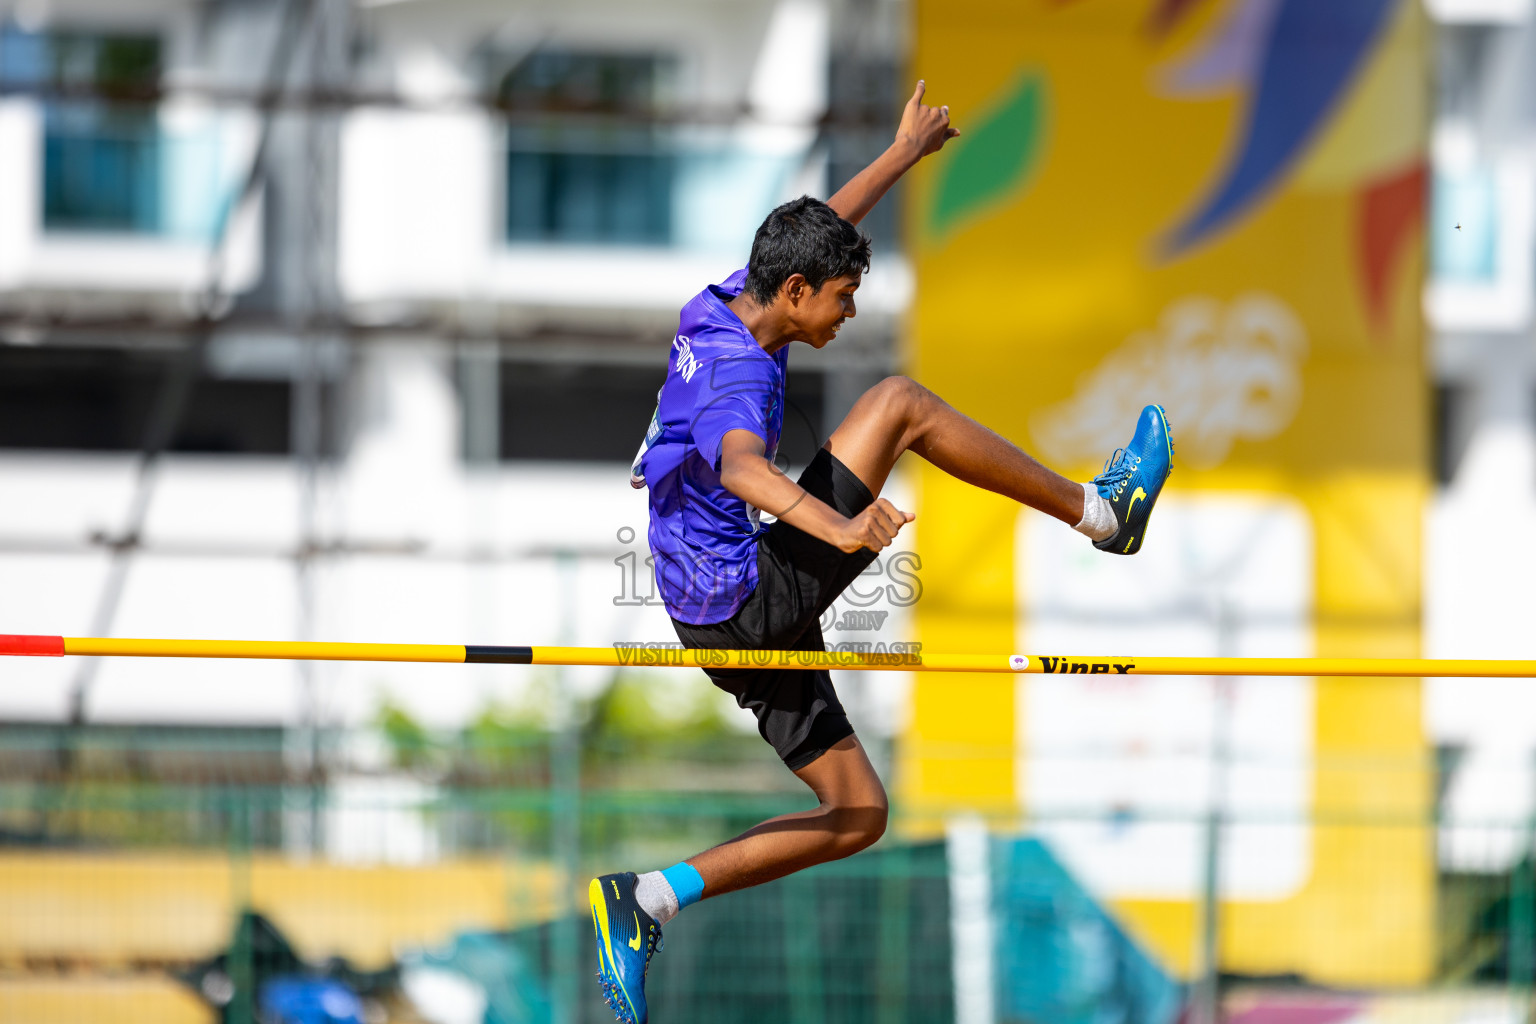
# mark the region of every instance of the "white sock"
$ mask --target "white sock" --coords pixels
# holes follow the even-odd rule
[[[680,912],[679,900],[675,892],[660,870],[638,875],[635,890],[635,897],[640,905],[660,926],[664,926]]]
[[[1119,523],[1109,502],[1100,495],[1095,485],[1090,483],[1084,483],[1084,508],[1082,520],[1073,528],[1096,542],[1112,537],[1119,530]]]

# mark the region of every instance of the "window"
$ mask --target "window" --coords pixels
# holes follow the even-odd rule
[[[666,133],[650,120],[667,99],[675,73],[674,60],[660,56],[538,51],[504,74],[498,88],[498,100],[513,116],[507,134],[505,232],[508,241],[584,244],[668,245],[672,242],[673,192],[676,159]]]
[[[509,110],[542,113],[625,114],[648,118],[669,101],[675,75],[674,60],[654,54],[621,54],[540,50],[527,56],[503,75],[498,91],[500,100]]]
[[[1432,414],[1432,455],[1435,480],[1442,488],[1452,484],[1471,439],[1474,422],[1473,392],[1467,385],[1459,383],[1440,383],[1434,387]]]
[[[15,89],[32,89],[44,94],[43,184],[43,226],[51,231],[91,231],[148,234],[174,233],[174,213],[166,208],[167,174],[175,155],[161,132],[152,98],[161,74],[161,42],[155,35],[70,32],[32,33],[7,26],[0,30],[0,83]]]
[[[657,392],[666,376],[664,361],[654,366],[599,366],[568,364],[503,363],[500,378],[500,456],[504,459],[558,460],[630,463],[655,409]],[[790,372],[786,390],[786,404],[780,448],[781,459],[796,467],[807,465],[823,441],[824,375],[819,372]]]
[[[557,143],[523,137],[512,140],[507,157],[507,238],[514,241],[607,244],[668,245],[671,240],[671,209],[672,157],[652,151],[646,140],[594,139],[565,134]]]
[[[1471,284],[1493,284],[1498,276],[1499,220],[1496,184],[1492,171],[1486,167],[1472,167],[1454,175],[1442,173],[1435,176],[1432,203],[1431,260],[1436,279]]]
[[[153,111],[119,111],[84,105],[50,105],[45,114],[43,200],[43,225],[48,230],[84,230],[156,234],[162,221],[160,202],[161,145]]]
[[[889,147],[906,96],[901,92],[905,79],[898,61],[890,57],[857,56],[832,61],[829,70],[829,130],[826,135],[829,151],[827,192],[831,195]],[[872,239],[876,252],[892,252],[901,249],[902,183],[898,183],[858,226]]]
[[[63,91],[92,90],[124,98],[140,95],[156,86],[160,75],[161,47],[159,39],[151,34],[109,35],[74,32],[27,32],[8,23],[0,26],[0,83],[10,87],[47,87]]]
[[[142,446],[155,401],[176,352],[52,347],[0,347],[0,449],[67,449],[101,451],[134,451]],[[204,376],[196,382],[170,449],[181,452],[278,455],[290,452],[290,385],[287,381],[221,379]]]

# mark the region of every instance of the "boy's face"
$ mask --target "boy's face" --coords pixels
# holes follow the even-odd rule
[[[783,298],[789,302],[789,318],[794,328],[792,336],[820,350],[835,337],[844,320],[854,317],[856,313],[854,295],[861,282],[861,273],[829,279],[818,289],[813,289],[797,274],[786,283]]]

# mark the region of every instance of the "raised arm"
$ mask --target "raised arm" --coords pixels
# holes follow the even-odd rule
[[[950,126],[948,106],[932,107],[924,105],[925,81],[919,80],[913,95],[906,105],[893,143],[873,162],[850,180],[828,200],[828,204],[838,215],[855,224],[861,221],[900,177],[923,157],[939,150],[948,139],[958,136],[960,132]]]

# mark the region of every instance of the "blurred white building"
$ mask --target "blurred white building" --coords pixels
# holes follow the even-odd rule
[[[1523,539],[1536,527],[1536,321],[1533,304],[1536,209],[1536,7],[1527,0],[1426,0],[1438,25],[1436,59],[1438,104],[1432,139],[1431,274],[1425,296],[1438,409],[1436,447],[1438,488],[1429,512],[1426,559],[1425,654],[1434,658],[1536,658],[1536,600],[1530,596],[1536,553]],[[1426,684],[1426,728],[1446,755],[1443,800],[1451,824],[1442,836],[1442,863],[1470,870],[1503,870],[1519,856],[1519,836],[1509,829],[1481,829],[1478,823],[1536,821],[1536,689],[1529,680],[1441,679]]]
[[[754,227],[773,204],[803,192],[825,195],[885,144],[903,96],[906,12],[901,0],[571,0],[559,5],[468,0],[17,0],[0,3],[0,630],[39,633],[588,644],[673,637],[644,582],[645,495],[629,489],[624,470],[649,417],[680,304],[744,263]],[[1437,29],[1430,279],[1425,294],[1436,386],[1437,490],[1427,516],[1426,654],[1433,657],[1536,657],[1536,554],[1527,538],[1536,533],[1536,13],[1530,0],[1424,0]],[[93,667],[42,660],[4,665],[0,720],[63,720],[78,706],[86,720],[358,724],[389,694],[432,724],[456,725],[515,684],[514,673],[491,667],[323,666],[118,660]],[[1536,691],[1526,682],[1436,680],[1427,685],[1426,728],[1446,752],[1447,864],[1500,869],[1516,854],[1473,826],[1536,817]],[[898,244],[895,201],[865,222],[878,244],[856,320],[829,351],[794,353],[785,449],[801,465],[861,389],[901,364],[896,339],[913,286]],[[848,683],[860,729],[890,732],[902,710],[899,685]],[[167,455],[142,472],[137,450],[179,403]],[[189,400],[166,385],[191,351]],[[573,686],[601,686],[604,674],[573,672]],[[899,608],[881,635],[900,636]]]
[[[626,468],[651,415],[681,304],[744,264],[755,227],[775,204],[848,175],[888,142],[900,104],[901,8],[888,0],[665,0],[640,6],[615,0],[523,5],[485,0],[26,0],[0,5],[0,620],[7,632],[600,645],[621,640],[676,640],[648,582],[645,495],[628,487]],[[360,724],[388,696],[431,725],[457,726],[529,676],[521,670],[406,666],[38,661],[6,664],[0,719]],[[858,392],[894,368],[896,324],[912,290],[890,202],[866,223],[881,251],[860,295],[860,318],[831,351],[795,354],[784,454],[802,466]],[[893,701],[871,705],[867,727],[890,731]],[[160,425],[167,454],[144,462],[137,453]],[[574,671],[572,686],[600,687],[608,673]],[[175,398],[178,366],[190,382],[185,403]]]

